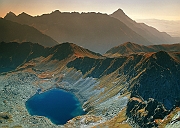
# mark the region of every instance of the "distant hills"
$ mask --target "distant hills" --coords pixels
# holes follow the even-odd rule
[[[180,20],[172,21],[174,20],[167,20],[151,19],[138,19],[137,22],[145,23],[158,29],[158,30],[167,32],[169,34],[174,37],[180,37]]]
[[[1,18],[0,21],[0,31],[0,43],[1,41],[8,42],[14,42],[12,41],[21,42],[31,42],[38,43],[44,46],[53,46],[59,43],[55,41],[55,40],[44,34],[39,31],[33,27],[27,25],[23,25],[18,23],[7,20]]]
[[[161,32],[157,30],[157,29],[147,25],[143,23],[138,23],[127,16],[123,11],[124,10],[119,9],[112,14],[110,16],[115,18],[119,20],[125,24],[134,31],[146,39],[153,44],[162,44],[177,43],[177,40],[169,35],[165,32]],[[136,43],[138,43],[137,41]],[[179,41],[180,43],[180,40]]]
[[[118,46],[112,48],[105,53],[105,55],[111,57],[115,57],[125,55],[140,53],[156,52],[160,51],[173,52],[179,52],[180,50],[180,43],[178,44],[168,44],[156,45],[152,45],[146,46],[133,43],[129,42],[125,42],[127,43],[124,43]]]
[[[126,25],[120,21],[105,14],[97,13],[81,13],[81,14],[76,12],[68,13],[61,13],[61,12],[57,10],[49,14],[44,14],[40,16],[37,16],[33,17],[25,13],[22,13],[17,16],[11,12],[7,14],[4,18],[4,19],[9,20],[20,23],[21,24],[25,24],[31,26],[32,26],[40,31],[45,34],[51,37],[60,43],[65,42],[71,42],[79,45],[89,49],[96,52],[104,53],[109,49],[112,47],[128,41],[137,42],[137,43],[146,45],[151,44],[149,41],[135,32]]]

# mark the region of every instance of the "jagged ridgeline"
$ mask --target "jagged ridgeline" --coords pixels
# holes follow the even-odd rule
[[[71,12],[73,13],[65,12],[61,12],[57,10],[49,14],[45,14],[38,16],[32,16],[23,12],[22,14],[16,15],[10,11],[4,18],[4,19],[18,23],[28,25],[51,37],[60,43],[65,42],[72,42],[96,52],[104,53],[111,48],[117,45],[122,44],[128,41],[132,42],[136,42],[139,44],[147,45],[154,44],[159,44],[166,43],[164,44],[172,43],[176,43],[180,41],[172,37],[165,32],[161,32],[154,28],[143,23],[138,23],[132,19],[127,16],[121,9],[119,9],[110,15],[99,13],[92,13],[94,12],[85,13]],[[31,41],[34,42],[34,40]],[[27,40],[30,41],[32,40]]]
[[[50,47],[45,47],[38,44],[30,43],[28,42],[19,44],[14,42],[9,43],[1,42],[0,45],[0,72],[2,73],[0,76],[1,84],[4,91],[1,91],[2,101],[7,100],[12,101],[12,96],[14,101],[22,101],[22,104],[39,89],[40,88],[45,91],[55,87],[67,90],[75,94],[82,104],[83,105],[83,109],[87,111],[87,115],[81,116],[71,120],[64,126],[73,127],[90,126],[99,127],[103,127],[107,126],[112,127],[137,127],[139,126],[143,128],[152,127],[175,127],[176,125],[169,122],[174,119],[175,114],[179,112],[180,102],[180,53],[178,50],[180,44],[172,45],[164,45],[142,46],[129,42],[111,49],[104,56],[90,51],[71,43],[65,43]],[[43,127],[47,125],[50,127],[58,127],[42,118],[36,117],[33,119],[37,121],[36,125]],[[20,112],[16,104],[11,111],[13,111],[23,116],[26,112],[25,108],[22,106]],[[27,121],[24,122],[19,119],[15,123],[30,127],[33,125]],[[8,112],[11,108],[10,104],[4,103],[2,110]],[[23,92],[19,91],[15,93],[16,89],[20,90],[24,89]],[[17,116],[10,112],[9,114],[13,117]],[[27,119],[33,118],[27,114]],[[92,120],[87,123],[90,118]],[[24,99],[21,98],[23,94]],[[2,122],[6,124],[4,120]],[[43,119],[44,123],[41,122]]]

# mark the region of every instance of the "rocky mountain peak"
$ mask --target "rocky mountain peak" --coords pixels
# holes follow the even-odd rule
[[[173,40],[175,39],[171,37],[171,36],[164,32],[161,32],[156,29],[152,27],[142,23],[138,23],[130,18],[130,17],[123,12],[123,10],[119,9],[112,14],[110,16],[117,19],[125,24],[134,31],[139,34],[143,37],[145,38],[153,44],[162,44],[162,42],[166,44],[171,43],[169,42],[173,43],[176,43],[177,41]]]
[[[9,14],[8,12],[4,18],[8,18],[6,19],[10,18],[13,18],[17,16],[12,12],[10,10]]]
[[[121,45],[122,46],[128,46],[128,47],[136,45],[136,46],[140,46],[141,45],[130,42],[126,42]]]
[[[51,14],[57,14],[61,13],[59,10],[55,10],[54,12],[53,10]]]
[[[22,13],[17,16],[19,17],[32,17],[32,16],[24,12],[22,12]]]
[[[146,51],[146,47],[143,45],[136,44],[131,42],[128,42],[124,43],[111,49],[108,51],[107,51],[105,55],[106,55],[110,56],[114,54],[118,56],[119,55],[126,55],[130,54],[135,53],[145,52]]]
[[[85,57],[96,58],[101,57],[101,55],[90,51],[90,50],[84,48],[72,43],[66,42],[61,44],[54,46],[56,47],[52,47],[50,50],[50,52],[53,56],[52,59],[56,59],[61,60],[66,58],[69,57],[73,56],[78,58],[81,57]]]
[[[126,24],[128,26],[130,25],[128,24],[126,23],[131,23],[132,24],[137,23],[131,19],[131,18],[126,15],[122,9],[118,9],[118,10],[111,14],[110,16],[115,18]]]
[[[126,15],[123,10],[119,8],[118,10],[113,13],[114,14],[121,14]]]

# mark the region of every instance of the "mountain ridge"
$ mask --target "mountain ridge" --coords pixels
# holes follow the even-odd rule
[[[149,26],[144,23],[138,23],[127,16],[122,9],[118,9],[118,10],[111,14],[110,15],[110,16],[115,18],[119,20],[125,24],[133,30],[140,35],[145,38],[153,44],[163,44],[176,43],[176,40],[165,32],[160,32],[155,28],[151,26]]]
[[[120,21],[106,14],[96,13],[90,12],[92,13],[80,13],[74,12],[70,13],[66,12],[63,13],[57,10],[49,14],[44,14],[40,16],[36,16],[32,17],[27,14],[26,16],[22,15],[19,15],[15,17],[11,17],[10,15],[7,15],[3,18],[5,19],[35,27],[37,29],[43,33],[50,36],[51,37],[56,40],[60,43],[65,42],[71,42],[89,49],[93,51],[103,53],[107,50],[113,46],[115,46],[120,43],[123,43],[129,41],[137,42],[137,43],[146,45],[151,44],[149,41],[135,32],[126,25]]]
[[[37,43],[25,42],[21,43],[13,42],[8,43],[2,42],[0,44],[0,59],[1,61],[0,66],[2,70],[0,72],[7,71],[13,70],[15,69],[21,65],[29,61],[34,58],[43,57],[47,57],[48,59],[48,61],[53,60],[57,60],[62,61],[60,60],[71,58],[71,59],[87,57],[92,58],[103,58],[101,54],[95,53],[76,45],[72,43],[65,43],[59,44],[55,46],[51,47],[45,47]]]
[[[129,42],[125,42],[127,43],[124,43],[118,46],[114,47],[107,51],[104,55],[106,56],[113,57],[117,57],[123,55],[133,54],[138,53],[156,52],[161,51],[173,52],[177,52],[180,51],[180,43],[174,44],[167,44],[155,45],[151,45],[147,46],[141,45],[135,43]]]
[[[52,46],[58,44],[55,40],[46,35],[41,33],[41,32],[34,28],[27,25],[22,25],[18,23],[7,20],[1,18],[0,21],[0,27],[1,31],[0,33],[1,37],[0,38],[0,42],[2,41],[7,42],[11,42],[15,41],[22,42],[34,42],[38,43],[47,47],[48,46]],[[12,14],[11,14],[9,15],[14,15]]]

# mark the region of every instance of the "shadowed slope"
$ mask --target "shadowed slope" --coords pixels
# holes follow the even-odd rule
[[[22,25],[18,23],[3,19],[0,19],[0,37],[0,43],[1,41],[8,42],[14,42],[31,42],[38,43],[44,46],[53,46],[58,44],[57,42],[48,36],[44,34],[43,34],[39,31],[33,27],[31,27],[27,25]]]

